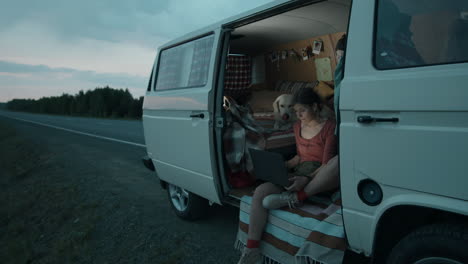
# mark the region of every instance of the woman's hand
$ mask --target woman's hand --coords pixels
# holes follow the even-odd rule
[[[296,156],[289,160],[285,162],[286,167],[289,169],[294,167],[298,165],[300,161],[300,159],[298,155],[296,155]]]
[[[286,190],[291,191],[299,191],[303,189],[308,183],[309,182],[309,178],[305,176],[294,176],[289,178],[289,180],[293,182],[289,187],[285,187]]]

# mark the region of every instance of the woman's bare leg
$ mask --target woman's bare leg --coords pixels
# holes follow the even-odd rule
[[[262,184],[255,189],[252,201],[250,212],[250,216],[248,234],[248,239],[253,240],[261,240],[263,230],[266,224],[268,214],[268,210],[263,207],[262,202],[265,196],[270,194],[281,193],[283,189],[271,183],[267,182]]]
[[[328,163],[323,166],[317,173],[313,179],[305,186],[304,191],[308,197],[319,193],[325,191],[331,190],[335,188],[339,187],[339,181],[340,183],[339,174],[339,168],[338,155],[328,161]]]

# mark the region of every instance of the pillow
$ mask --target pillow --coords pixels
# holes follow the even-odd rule
[[[273,103],[278,96],[282,94],[285,94],[285,92],[266,90],[261,90],[259,91],[252,91],[251,97],[249,101],[249,104],[253,112],[273,112]]]
[[[330,86],[325,83],[321,81],[319,83],[313,87],[313,90],[320,96],[323,101],[327,101],[328,99],[334,95],[334,91]]]

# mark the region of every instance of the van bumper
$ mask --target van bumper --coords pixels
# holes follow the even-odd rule
[[[155,169],[154,165],[152,161],[148,156],[144,156],[142,159],[142,161],[146,168],[147,168],[152,171],[155,171]]]

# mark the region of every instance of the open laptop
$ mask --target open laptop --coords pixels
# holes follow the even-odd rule
[[[278,153],[261,150],[253,149],[249,149],[251,156],[254,168],[255,177],[264,181],[273,183],[285,187],[289,186],[292,182],[288,180],[288,170],[286,166],[282,155]]]

